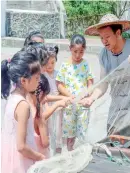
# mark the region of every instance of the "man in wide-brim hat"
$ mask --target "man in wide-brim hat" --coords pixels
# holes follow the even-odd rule
[[[98,24],[88,27],[85,32],[88,35],[99,35],[104,46],[99,56],[99,60],[101,68],[101,72],[100,77],[102,79],[108,74],[116,68],[124,61],[127,59],[130,54],[130,39],[124,39],[122,36],[122,32],[130,29],[130,21],[126,20],[119,20],[115,15],[111,14],[105,14],[107,15],[103,16]],[[130,108],[130,99],[129,92],[130,88],[124,89],[126,85],[130,86],[130,77],[129,75],[129,79],[124,82],[125,83],[118,81],[116,85],[112,82],[110,83],[111,85],[111,93],[112,100],[111,105],[109,111],[107,126],[107,130],[109,134],[119,129],[119,127],[123,121],[122,120],[126,114],[127,115]],[[96,88],[90,96],[81,100],[80,103],[84,106],[91,106],[94,101],[100,97],[106,92],[108,87],[108,83],[107,82],[103,82],[100,86]],[[120,89],[121,93],[123,90],[123,93],[126,98],[122,98],[120,92],[116,93],[119,88],[118,84],[119,85],[121,85]],[[123,100],[128,100],[124,104]],[[118,95],[113,94],[115,93]]]

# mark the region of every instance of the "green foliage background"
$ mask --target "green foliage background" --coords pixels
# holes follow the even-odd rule
[[[77,33],[84,34],[85,29],[89,26],[94,24],[98,23],[101,17],[106,14],[109,13],[115,14],[117,17],[117,6],[119,1],[99,1],[81,0],[63,0],[64,5],[66,10],[67,16],[67,21],[65,22],[66,30],[66,37],[68,38]],[[129,34],[125,34],[124,33],[125,37],[129,37]]]
[[[69,18],[78,16],[79,17],[85,16],[90,15],[88,16],[97,15],[103,15],[107,13],[111,13],[116,14],[117,3],[113,1],[93,1],[75,0],[71,1],[65,0],[63,2],[65,6],[67,14],[67,15]]]

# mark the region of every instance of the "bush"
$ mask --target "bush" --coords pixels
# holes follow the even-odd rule
[[[85,17],[90,16],[105,15],[107,13],[111,13],[116,14],[116,4],[117,6],[116,2],[108,1],[91,1],[75,0],[64,0],[63,2],[67,13],[67,17],[69,18],[74,17],[79,17],[83,16]]]
[[[124,32],[122,34],[123,38],[130,38],[130,33]]]
[[[67,21],[65,22],[66,30],[66,37],[68,38],[72,36],[73,34],[77,33],[84,34],[84,32],[87,27],[92,25],[98,23],[101,17],[107,13],[111,13],[115,14],[116,4],[115,2],[109,1],[93,1],[69,0],[64,0],[63,2],[66,10],[67,16]]]

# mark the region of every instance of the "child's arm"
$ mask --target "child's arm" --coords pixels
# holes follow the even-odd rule
[[[27,145],[26,141],[27,131],[27,127],[28,121],[30,114],[30,109],[29,104],[25,101],[21,101],[18,105],[15,111],[15,118],[17,122],[17,148],[18,152],[20,152],[23,156],[33,160],[36,161],[42,160],[46,157],[44,155],[33,150]]]
[[[61,95],[47,95],[46,98],[47,96],[47,101],[50,102],[58,101],[63,100],[66,102],[67,102],[67,101],[71,103],[72,101],[72,97],[69,97]]]
[[[87,87],[88,89],[91,88],[92,84],[93,86],[94,81],[93,76],[90,70],[89,66],[88,65],[87,78]],[[92,92],[89,92],[89,96],[91,93]]]
[[[42,115],[45,119],[46,120],[49,118],[58,107],[66,107],[67,106],[65,101],[64,100],[60,100],[60,101],[55,102],[53,105],[48,107],[48,109],[45,109],[47,110],[43,112]]]
[[[66,98],[65,96],[61,95],[48,95],[46,96],[48,101],[49,102],[50,102],[62,100]]]
[[[91,89],[89,92],[89,87],[90,89],[93,84],[93,79],[89,79],[87,82],[88,94],[89,97],[92,93]]]
[[[58,90],[63,96],[72,97],[73,97],[73,96],[66,88],[63,82],[61,82],[57,81],[57,84]]]
[[[49,146],[49,138],[47,134],[47,129],[44,117],[40,117],[40,118],[35,119],[39,130],[41,141],[43,147],[46,148]]]
[[[87,82],[87,87],[88,89],[91,88],[92,84],[93,86],[94,80],[93,79],[89,79]]]

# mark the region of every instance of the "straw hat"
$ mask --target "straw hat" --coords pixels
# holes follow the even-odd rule
[[[106,14],[106,15],[102,17],[99,23],[91,26],[89,27],[85,30],[85,34],[90,35],[99,35],[98,30],[98,29],[102,27],[111,25],[120,24],[123,26],[123,31],[126,31],[130,29],[130,19],[129,21],[127,20],[119,20],[115,15],[111,14]]]

